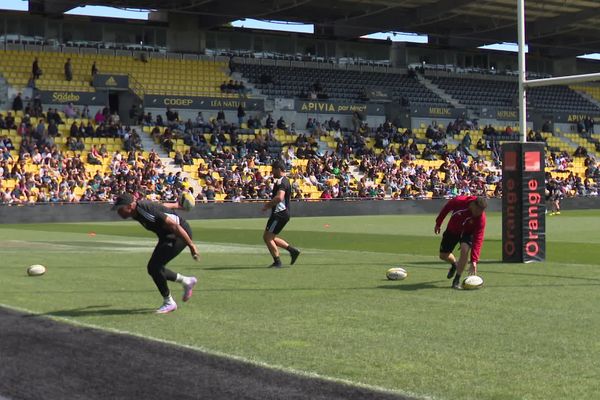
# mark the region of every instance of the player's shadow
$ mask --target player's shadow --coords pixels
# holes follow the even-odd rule
[[[30,315],[30,317],[45,316],[68,317],[102,316],[134,315],[143,314],[150,314],[156,310],[149,308],[134,308],[130,309],[116,308],[110,308],[112,305],[96,305],[86,307],[63,310],[50,311],[45,313],[41,313]]]
[[[383,285],[378,286],[377,288],[382,289],[390,289],[406,291],[414,291],[426,289],[445,289],[446,287],[439,286],[440,283],[447,282],[444,280],[437,280],[433,281],[414,283],[410,283],[406,284],[401,282],[397,282],[393,284]]]

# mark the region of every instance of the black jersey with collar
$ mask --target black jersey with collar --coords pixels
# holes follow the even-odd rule
[[[284,197],[284,201],[280,202],[273,207],[272,208],[272,214],[289,214],[290,201],[291,195],[291,185],[289,180],[285,175],[280,178],[274,180],[274,184],[272,194],[272,198],[274,198],[280,190],[283,190],[285,194]]]
[[[160,239],[173,238],[174,234],[168,230],[165,223],[166,219],[171,219],[179,225],[187,226],[187,222],[177,214],[174,210],[170,209],[159,203],[152,202],[147,200],[139,200],[136,205],[136,211],[132,217],[148,230],[154,232]]]

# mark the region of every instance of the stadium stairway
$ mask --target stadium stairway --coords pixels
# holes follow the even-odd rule
[[[571,88],[575,90],[579,93],[579,94],[590,102],[597,106],[599,109],[600,107],[600,97],[595,97],[590,90],[590,92],[586,91],[588,90],[582,90],[572,87]]]
[[[4,77],[0,73],[0,109],[6,109],[9,107],[8,92],[8,84]]]
[[[456,108],[467,108],[461,104],[458,100],[454,99],[451,95],[447,93],[437,85],[420,74],[417,74],[417,78],[421,84],[422,84],[430,90],[438,95],[442,99]]]
[[[568,136],[561,132],[558,132],[557,135],[560,139],[568,145],[572,150],[571,154],[577,149],[578,145],[577,143],[572,140]]]
[[[140,133],[140,137],[143,149],[146,151],[154,150],[158,154],[161,161],[165,168],[165,173],[173,172],[173,175],[180,171],[182,177],[187,177],[190,184],[196,194],[201,192],[202,189],[197,180],[192,177],[190,173],[185,171],[179,166],[175,164],[173,159],[169,155],[159,144],[155,143],[150,134],[144,132],[142,126],[132,127]]]

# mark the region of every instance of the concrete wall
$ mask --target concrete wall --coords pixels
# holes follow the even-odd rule
[[[352,129],[352,116],[345,114],[322,114],[300,113],[288,110],[272,111],[272,116],[276,122],[282,115],[288,126],[295,122],[296,130],[304,130],[307,122],[308,118],[314,118],[323,123],[333,117],[335,121],[340,120],[342,127]],[[216,118],[218,110],[200,110],[180,109],[173,107],[179,114],[180,120],[185,121],[188,119],[195,121],[198,111],[202,111],[205,121],[209,121],[212,118]],[[376,127],[385,122],[385,116],[367,116],[366,122],[372,127]],[[166,122],[166,108],[155,108],[145,107],[144,113],[151,112],[153,116],[161,114]],[[258,115],[264,124],[266,118],[267,112],[257,111],[246,111],[246,116],[243,121],[247,121],[249,117]],[[228,110],[223,112],[225,113],[226,120],[237,124],[237,110],[232,111]]]
[[[380,215],[403,214],[433,214],[438,212],[446,200],[440,199],[432,200],[366,201],[292,202],[292,217],[327,216]],[[0,223],[78,222],[116,221],[121,219],[115,212],[111,210],[111,205],[106,203],[99,204],[48,204],[17,206],[0,206]],[[262,203],[215,203],[211,204],[198,204],[191,212],[179,211],[183,217],[190,220],[197,219],[260,218],[267,219],[267,214],[260,211]],[[582,209],[600,209],[600,198],[577,198],[563,200],[563,210]],[[494,212],[501,211],[501,199],[489,199],[489,211]]]

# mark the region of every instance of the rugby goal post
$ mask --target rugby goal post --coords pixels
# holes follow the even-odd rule
[[[527,143],[527,88],[570,84],[600,80],[600,73],[527,80],[525,46],[525,0],[517,0],[518,58],[519,69],[518,80],[520,142],[503,143],[502,150],[503,195],[502,202],[502,224],[503,228],[502,245],[503,262],[514,262],[519,263],[545,261],[545,239],[546,233],[545,214],[546,210],[545,199],[545,145],[541,143]]]

